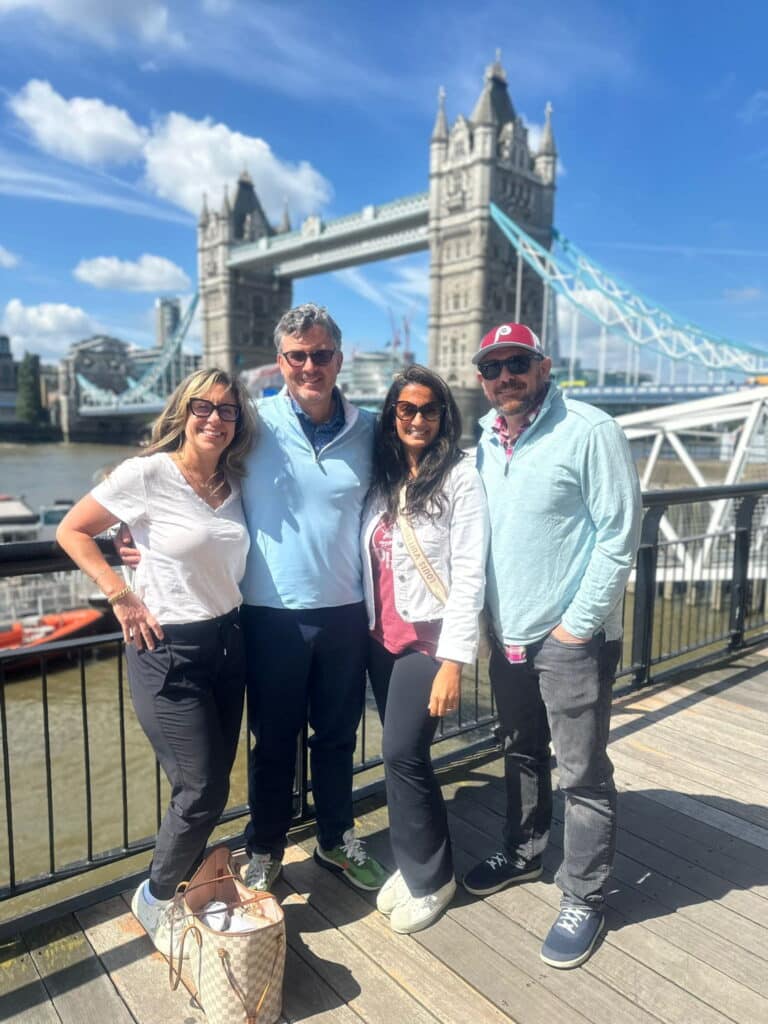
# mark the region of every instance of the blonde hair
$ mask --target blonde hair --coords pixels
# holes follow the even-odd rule
[[[146,456],[159,452],[179,451],[183,446],[185,438],[184,430],[189,416],[189,403],[191,399],[204,396],[214,387],[222,386],[231,391],[240,410],[240,415],[235,424],[235,433],[232,441],[222,454],[217,468],[232,476],[240,478],[246,474],[245,457],[255,441],[257,432],[257,418],[246,389],[237,378],[218,368],[197,370],[183,379],[169,398],[163,411],[153,424],[150,443],[141,454]]]

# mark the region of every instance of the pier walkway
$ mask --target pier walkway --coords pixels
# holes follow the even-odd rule
[[[562,803],[558,805],[543,879],[481,900],[460,891],[448,914],[430,929],[411,937],[394,935],[367,897],[313,864],[311,829],[296,833],[278,890],[286,910],[288,947],[283,1019],[326,1024],[435,1024],[552,1024],[558,1020],[574,1024],[711,1024],[768,1020],[768,647],[675,681],[616,699],[611,748],[621,795],[618,852],[609,897],[609,932],[591,960],[579,970],[558,973],[539,961],[539,946],[555,914],[559,894],[551,880],[562,850]],[[166,966],[128,910],[130,891],[19,935],[0,950],[0,1020],[17,1024],[190,1024],[206,1020],[185,991],[169,992]],[[496,755],[454,766],[442,774],[451,819],[458,873],[496,847],[504,804],[501,760]],[[385,806],[380,796],[358,806],[360,831],[368,837],[371,849],[391,867]]]

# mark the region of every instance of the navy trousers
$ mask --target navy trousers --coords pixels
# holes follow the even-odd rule
[[[367,617],[362,602],[338,607],[302,610],[244,606],[242,612],[247,658],[247,686],[248,720],[254,743],[249,760],[249,798],[251,818],[245,832],[248,853],[267,853],[281,860],[292,820],[293,794],[297,739],[306,721],[312,730],[309,741],[311,775],[320,846],[328,850],[340,843],[344,832],[353,826],[352,789],[353,757],[364,700]]]

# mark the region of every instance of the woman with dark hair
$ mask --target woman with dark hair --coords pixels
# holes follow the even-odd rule
[[[136,714],[171,784],[171,799],[158,832],[149,877],[135,892],[131,908],[157,948],[167,956],[178,948],[181,929],[173,897],[180,882],[189,878],[202,859],[208,839],[226,803],[241,724],[245,684],[243,643],[239,625],[240,581],[244,573],[250,538],[243,514],[239,480],[245,475],[245,457],[254,440],[255,422],[247,394],[239,382],[220,369],[197,370],[178,385],[153,427],[151,444],[141,455],[124,461],[69,511],[57,529],[58,543],[107,596],[124,634],[130,688]],[[129,526],[141,556],[132,587],[107,563],[93,537],[121,521]]]
[[[363,517],[361,538],[364,570],[364,588],[370,628],[368,671],[383,726],[382,748],[386,774],[391,843],[398,869],[380,890],[376,904],[397,932],[410,933],[430,925],[448,906],[456,890],[445,806],[430,760],[430,745],[440,717],[458,708],[462,667],[477,657],[478,619],[484,597],[484,567],[488,537],[488,521],[483,487],[472,462],[459,447],[462,420],[450,389],[439,376],[421,365],[412,365],[395,379],[384,401],[375,441],[373,480]]]

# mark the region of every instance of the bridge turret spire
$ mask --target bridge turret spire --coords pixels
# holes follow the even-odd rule
[[[545,122],[538,150],[534,160],[534,168],[539,177],[545,185],[554,185],[556,175],[557,153],[553,133],[551,120],[552,112],[552,104],[548,102],[545,109]]]
[[[206,227],[209,221],[210,216],[208,206],[207,197],[207,193],[203,191],[202,198],[202,205],[198,225],[201,227]]]
[[[497,49],[495,61],[487,67],[483,90],[475,106],[470,119],[473,125],[490,124],[499,128],[509,122],[515,122],[516,114],[508,90],[506,73],[500,61],[501,54]]]
[[[436,119],[431,138],[431,142],[440,142],[447,141],[448,135],[448,129],[445,111],[445,99],[446,95],[444,87],[440,86],[438,93],[438,109]]]
[[[223,191],[223,197],[221,211],[221,215],[225,217],[229,217],[231,213],[231,207],[229,197],[229,192],[228,185],[225,183]]]
[[[538,156],[556,156],[557,152],[554,140],[552,128],[551,117],[553,109],[551,102],[548,101],[545,108],[545,123],[538,152]]]
[[[290,217],[288,202],[287,198],[284,199],[282,218],[279,225],[277,231],[283,234],[291,232],[292,228]]]

